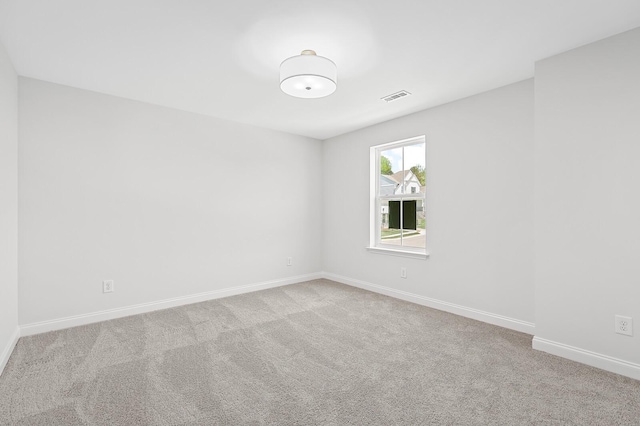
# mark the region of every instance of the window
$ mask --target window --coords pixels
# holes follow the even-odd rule
[[[378,252],[426,258],[426,211],[425,207],[426,197],[426,145],[424,136],[371,147],[371,213],[370,250]]]

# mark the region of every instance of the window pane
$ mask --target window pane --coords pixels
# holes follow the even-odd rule
[[[396,218],[399,213],[395,211],[400,208],[399,207],[398,201],[381,200],[380,205],[380,242],[383,244],[387,244],[400,245],[400,238],[399,219]],[[398,222],[397,226],[395,222]]]
[[[409,145],[404,147],[404,169],[405,169],[403,185],[404,189],[404,194],[409,194],[424,193],[425,181],[425,143],[418,143],[420,144]]]
[[[403,218],[404,218],[403,246],[407,247],[424,248],[426,247],[426,225],[424,203],[424,199],[413,201],[414,205],[404,204]]]
[[[400,201],[395,201],[381,200],[381,218],[380,241],[381,244],[387,244],[399,246],[401,245],[400,215]]]
[[[397,176],[402,170],[402,154],[403,150],[401,147],[392,149],[385,150],[380,153],[380,177],[379,195],[391,195],[401,193],[402,187],[401,189],[402,178]]]

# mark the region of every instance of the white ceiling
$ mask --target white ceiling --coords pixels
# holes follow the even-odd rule
[[[297,134],[323,139],[531,77],[537,60],[640,26],[640,0],[320,0],[242,0],[0,0],[0,38],[20,75]],[[280,61],[310,48],[333,60],[338,66],[338,89],[332,96],[320,99],[297,99],[281,93],[278,82]],[[387,104],[379,98],[403,89],[413,95]]]

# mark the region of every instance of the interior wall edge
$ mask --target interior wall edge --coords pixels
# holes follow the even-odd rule
[[[20,328],[16,327],[14,331],[7,344],[3,350],[0,356],[0,375],[1,375],[18,341],[21,336]]]
[[[554,355],[594,367],[638,380],[640,380],[640,364],[630,362],[591,351],[535,336],[532,342],[533,349],[539,350]]]
[[[313,280],[322,278],[321,272],[314,273],[250,284],[232,287],[162,300],[84,314],[45,321],[26,324],[20,326],[21,336],[27,336],[84,325],[109,320],[165,309],[232,296]]]
[[[335,274],[327,272],[322,273],[323,278],[366,290],[436,309],[502,327],[510,329],[531,335],[535,335],[535,324],[530,322],[520,320],[444,301],[376,284]]]

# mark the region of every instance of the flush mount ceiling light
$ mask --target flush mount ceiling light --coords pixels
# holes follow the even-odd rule
[[[283,92],[295,97],[304,98],[318,98],[330,95],[336,90],[337,84],[337,68],[334,62],[324,57],[319,56],[312,50],[303,50],[300,55],[289,58],[282,62],[280,66],[280,86]]]

